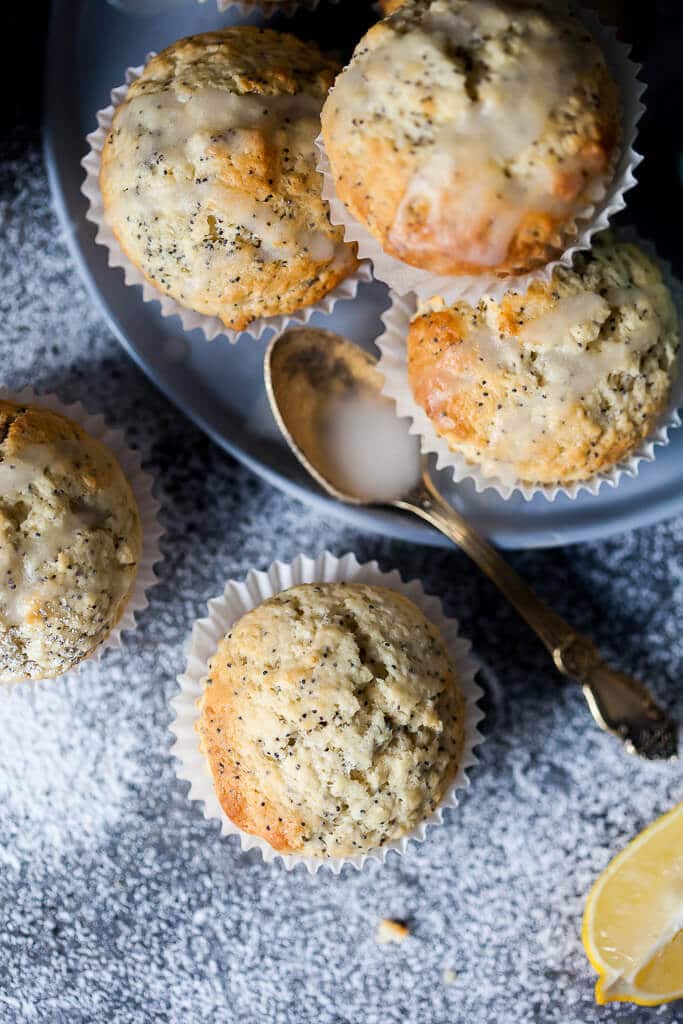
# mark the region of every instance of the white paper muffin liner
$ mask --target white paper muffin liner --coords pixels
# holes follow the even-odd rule
[[[108,249],[108,266],[122,268],[126,285],[141,285],[143,301],[159,302],[163,317],[178,316],[185,330],[201,329],[208,341],[220,335],[225,336],[234,344],[245,333],[257,339],[269,331],[278,333],[290,325],[307,323],[315,312],[329,314],[339,300],[355,298],[360,283],[372,280],[371,268],[367,262],[361,262],[356,270],[345,278],[318,302],[289,314],[257,318],[242,331],[230,329],[218,318],[199,313],[184,306],[152,285],[124,253],[105,219],[99,180],[102,150],[116,109],[123,101],[131,83],[139,78],[150,59],[156,54],[152,51],[146,55],[145,64],[127,68],[125,74],[125,84],[111,90],[111,105],[96,112],[98,127],[85,138],[90,149],[80,163],[87,173],[81,189],[89,203],[85,218],[97,226],[96,242]]]
[[[617,487],[622,477],[636,477],[641,463],[655,460],[656,448],[669,444],[669,431],[681,425],[679,410],[683,405],[683,379],[680,350],[677,358],[669,401],[652,431],[629,456],[611,468],[586,479],[562,486],[537,484],[520,481],[514,482],[484,473],[481,467],[468,461],[462,454],[452,451],[444,438],[438,435],[425,411],[415,400],[409,385],[406,341],[410,320],[416,309],[415,295],[399,296],[391,292],[391,306],[381,315],[385,331],[375,340],[381,354],[377,366],[384,378],[383,393],[395,402],[397,415],[411,420],[410,432],[420,435],[422,453],[435,455],[437,469],[449,469],[456,483],[471,479],[478,493],[488,489],[494,490],[505,500],[517,492],[527,501],[540,494],[552,502],[561,493],[574,500],[582,492],[597,494],[603,486]],[[678,315],[679,331],[683,331],[683,286],[674,276],[671,266],[658,256],[652,244],[640,238],[634,230],[625,228],[616,233],[619,240],[635,242],[657,263],[672,294]]]
[[[477,727],[484,715],[477,703],[484,692],[474,680],[480,665],[470,652],[471,644],[459,635],[458,622],[445,617],[439,599],[426,595],[419,581],[404,582],[397,571],[381,572],[376,561],[360,564],[352,553],[339,558],[325,551],[315,559],[300,555],[288,564],[276,561],[266,572],[250,571],[244,581],[229,580],[222,595],[208,602],[208,617],[197,620],[187,647],[186,671],[177,678],[181,690],[170,702],[176,718],[169,727],[175,738],[172,751],[176,761],[176,774],[179,779],[190,783],[189,799],[202,803],[205,818],[220,820],[222,835],[239,837],[242,850],[258,849],[267,863],[278,858],[289,871],[302,863],[311,875],[324,867],[338,875],[346,863],[360,870],[369,860],[384,862],[390,849],[404,854],[410,841],[423,842],[430,826],[442,823],[444,808],[458,805],[458,792],[469,785],[467,770],[478,762],[473,749],[483,741]],[[455,668],[459,686],[465,698],[465,743],[456,776],[433,814],[409,834],[380,848],[353,857],[326,859],[298,854],[280,854],[262,839],[239,829],[222,809],[215,791],[209,765],[199,746],[200,740],[195,728],[199,718],[199,701],[203,693],[210,658],[214,655],[220,642],[239,618],[266,599],[284,590],[301,583],[342,581],[384,586],[405,595],[440,629]]]
[[[448,304],[463,299],[475,305],[485,294],[498,301],[509,290],[525,291],[533,280],[549,280],[555,267],[559,265],[570,266],[575,253],[590,248],[592,236],[607,227],[612,217],[626,206],[625,193],[637,183],[634,172],[643,158],[634,148],[638,123],[645,109],[640,99],[646,87],[637,77],[642,66],[629,60],[630,46],[618,41],[615,30],[602,25],[594,12],[573,8],[601,47],[611,72],[619,88],[621,105],[621,137],[615,165],[609,182],[596,182],[591,191],[588,204],[564,230],[556,244],[566,246],[560,257],[528,273],[501,277],[494,274],[464,275],[439,275],[410,265],[385,252],[380,243],[351,213],[336,194],[330,163],[320,135],[316,141],[319,152],[318,169],[324,177],[323,197],[329,202],[331,223],[344,227],[346,241],[357,242],[359,257],[372,260],[374,277],[388,284],[398,296],[414,293],[422,301],[439,294]]]
[[[142,527],[142,552],[133,589],[120,618],[106,638],[86,657],[62,675],[79,670],[88,661],[99,661],[105,650],[122,647],[122,633],[137,629],[136,616],[148,606],[147,591],[159,581],[155,566],[163,559],[159,541],[164,532],[159,520],[160,503],[153,494],[154,479],[142,469],[140,454],[128,447],[123,431],[108,427],[103,416],[90,414],[81,403],[65,404],[53,393],[38,394],[28,387],[15,392],[0,386],[0,400],[48,408],[69,418],[102,443],[115,455],[135,497]],[[19,687],[44,683],[50,680],[28,680],[0,685],[0,698]]]

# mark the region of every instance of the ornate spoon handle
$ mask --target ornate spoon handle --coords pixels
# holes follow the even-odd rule
[[[581,685],[593,716],[600,727],[618,735],[630,750],[648,758],[667,758],[677,754],[677,726],[656,703],[643,685],[628,675],[613,670],[604,662],[592,641],[578,633],[558,614],[546,606],[492,545],[477,533],[440,495],[429,475],[425,471],[421,484],[410,494],[393,504],[414,512],[454,541],[486,574],[515,608],[548,649],[558,670]]]

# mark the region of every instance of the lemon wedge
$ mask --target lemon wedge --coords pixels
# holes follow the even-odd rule
[[[643,1005],[656,1005],[683,997],[683,802],[642,832],[608,864],[592,888],[587,900],[583,922],[583,943],[589,960],[599,975],[595,991],[597,1002],[628,1001]]]

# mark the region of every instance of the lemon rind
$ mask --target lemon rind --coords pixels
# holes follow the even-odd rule
[[[592,967],[599,975],[595,987],[595,999],[600,1006],[612,1002],[628,1002],[644,1006],[653,1006],[674,1001],[683,998],[683,988],[674,993],[660,994],[641,992],[634,985],[632,991],[611,995],[606,994],[604,990],[607,981],[611,985],[621,976],[604,962],[592,940],[594,914],[599,895],[607,882],[632,855],[634,847],[639,847],[646,844],[648,839],[669,825],[673,819],[683,814],[683,801],[661,816],[640,832],[617,854],[612,858],[593,884],[587,897],[582,924],[582,940],[587,957]],[[649,963],[649,959],[637,969],[641,970]],[[631,984],[628,980],[621,978],[627,984]]]

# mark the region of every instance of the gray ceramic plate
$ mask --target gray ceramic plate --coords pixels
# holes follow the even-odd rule
[[[121,270],[107,268],[106,251],[94,243],[95,228],[85,221],[86,202],[79,190],[84,176],[79,162],[86,150],[85,135],[95,127],[95,111],[108,104],[110,88],[122,83],[126,67],[142,63],[148,50],[160,50],[177,38],[241,20],[232,12],[218,14],[213,0],[200,6],[191,0],[117,0],[116,6],[101,0],[54,0],[49,41],[45,138],[46,158],[55,204],[72,253],[93,296],[120,342],[159,388],[220,445],[278,487],[318,507],[323,514],[337,515],[355,526],[405,540],[441,544],[441,538],[419,522],[389,511],[352,509],[329,500],[310,482],[280,441],[266,402],[261,371],[265,343],[246,336],[235,346],[218,340],[208,344],[198,332],[185,335],[177,318],[161,318],[157,303],[143,303],[139,287],[125,287]],[[617,489],[604,488],[598,496],[583,495],[574,501],[561,497],[551,504],[541,497],[527,503],[518,496],[504,502],[491,491],[478,496],[471,484],[443,486],[453,503],[501,546],[523,548],[549,546],[599,538],[666,518],[683,511],[683,430],[676,430],[670,445],[660,450],[656,462],[643,465],[637,478],[623,480]],[[317,316],[312,322],[343,333],[369,348],[380,330],[379,316],[387,303],[386,288],[378,283],[362,286],[356,300],[339,303],[331,316]],[[301,17],[293,27],[306,36],[319,35],[327,47],[344,38],[350,45],[368,21],[369,2],[357,3],[357,28],[352,3],[329,6],[323,1],[316,13]],[[156,7],[156,13],[131,13],[135,9]]]

